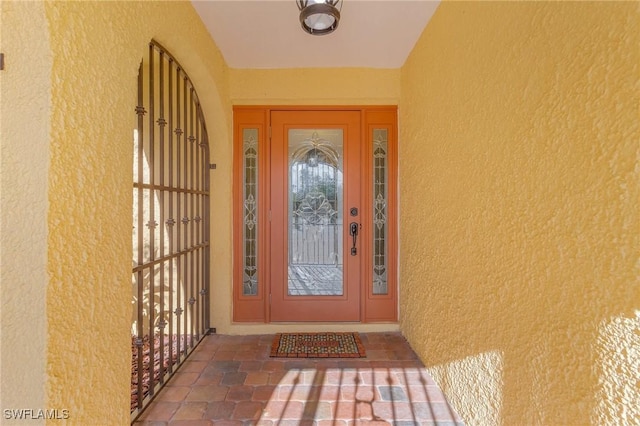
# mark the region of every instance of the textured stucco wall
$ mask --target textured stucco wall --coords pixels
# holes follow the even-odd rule
[[[45,389],[46,319],[44,315],[47,278],[47,199],[49,151],[48,142],[50,126],[50,83],[52,59],[49,50],[49,38],[43,3],[2,1],[0,5],[0,52],[5,53],[5,68],[0,74],[0,319],[0,424],[12,424],[3,411],[9,409],[45,408]],[[25,46],[42,53],[38,55],[26,54]]]
[[[640,139],[639,116],[640,17],[638,3],[576,2],[442,2],[402,70],[402,97],[400,105],[401,328],[467,424],[636,424],[640,416],[640,398],[638,382],[640,339]]]
[[[2,72],[2,188],[3,226],[2,243],[3,313],[23,309],[18,329],[2,319],[3,368],[15,368],[15,374],[2,375],[3,402],[20,403],[17,408],[68,409],[71,424],[128,424],[129,419],[131,274],[131,230],[132,130],[134,126],[138,66],[152,37],[166,47],[186,69],[197,88],[209,129],[213,159],[231,164],[231,119],[226,64],[189,2],[59,2],[22,4],[2,3],[3,49],[12,68]],[[24,333],[19,344],[32,337],[34,350],[6,346],[19,330]],[[229,251],[230,231],[217,237],[212,253]],[[230,167],[212,182],[213,188],[230,188]],[[230,229],[230,204],[216,219],[219,227]],[[17,209],[6,218],[15,220],[9,233],[5,235],[5,209]],[[230,256],[221,274],[231,276]],[[21,270],[4,269],[8,258]],[[23,368],[34,369],[20,384]],[[11,348],[15,352],[9,366],[5,357]],[[25,359],[24,368],[14,358],[18,355]],[[31,318],[25,318],[29,309],[37,309]],[[20,286],[5,293],[5,285]],[[5,398],[13,385],[12,399]],[[15,76],[16,70],[22,70],[25,76]]]
[[[398,103],[400,95],[400,69],[344,68],[301,68],[299,69],[271,69],[267,70],[237,69],[230,69],[230,93],[233,104],[244,105],[260,104],[275,105],[281,104],[288,105],[394,105]]]

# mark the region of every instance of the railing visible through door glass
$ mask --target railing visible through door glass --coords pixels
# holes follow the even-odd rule
[[[197,94],[185,71],[169,53],[155,42],[151,42],[148,51],[140,66],[138,80],[137,123],[133,137],[133,214],[132,323],[131,327],[132,351],[131,412],[133,421],[209,329],[209,182],[208,178],[209,158],[207,131]]]

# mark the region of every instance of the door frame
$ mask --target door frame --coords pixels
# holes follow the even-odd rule
[[[271,269],[270,284],[271,303],[269,314],[272,322],[295,321],[327,321],[327,312],[331,312],[332,321],[352,322],[361,320],[361,288],[364,257],[362,251],[358,249],[355,256],[348,255],[349,249],[343,247],[350,242],[347,223],[354,221],[361,223],[366,214],[362,205],[362,196],[363,188],[360,170],[362,157],[361,116],[357,111],[342,111],[326,110],[318,111],[300,110],[290,111],[272,110],[270,115],[271,121],[271,174],[270,178],[271,202],[270,208],[271,220],[269,224],[271,231],[270,248],[268,254],[271,258],[269,265]],[[344,225],[342,232],[343,255],[341,260],[343,268],[343,294],[334,296],[292,296],[288,294],[288,269],[289,263],[287,245],[289,206],[288,196],[289,160],[288,155],[289,139],[288,130],[293,128],[298,129],[343,129],[343,174],[344,178],[342,216]],[[350,207],[356,207],[359,211],[354,218],[347,213]],[[359,249],[363,241],[358,238],[357,243]]]
[[[271,237],[268,222],[269,209],[259,208],[256,215],[257,231],[257,291],[247,295],[243,289],[243,282],[245,263],[244,248],[245,204],[243,199],[244,169],[243,134],[248,130],[257,136],[257,201],[260,206],[261,200],[270,199],[270,174],[271,112],[276,111],[357,111],[360,115],[360,125],[362,157],[367,159],[363,164],[362,177],[364,182],[373,183],[373,143],[373,130],[385,130],[388,136],[387,173],[387,245],[386,249],[387,275],[387,293],[375,294],[373,287],[373,269],[364,267],[372,262],[361,262],[360,282],[360,323],[396,323],[398,316],[398,179],[397,106],[233,106],[234,149],[233,160],[233,278],[232,299],[233,322],[271,323],[271,265],[268,243]],[[373,191],[367,191],[363,184],[360,222],[373,224]],[[373,227],[364,225],[359,236],[361,256],[373,257]]]

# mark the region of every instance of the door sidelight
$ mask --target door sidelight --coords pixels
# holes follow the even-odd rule
[[[354,256],[357,254],[357,250],[356,245],[359,227],[359,224],[355,222],[351,222],[350,225],[349,233],[352,237],[353,245],[351,249],[351,255]]]

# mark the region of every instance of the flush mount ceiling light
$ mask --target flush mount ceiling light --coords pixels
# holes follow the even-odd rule
[[[303,29],[310,34],[315,35],[323,35],[331,33],[337,28],[340,17],[340,11],[342,7],[342,0],[296,0],[300,13],[300,22]]]

